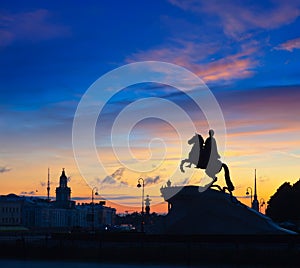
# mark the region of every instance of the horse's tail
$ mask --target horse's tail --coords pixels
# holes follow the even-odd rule
[[[225,175],[225,179],[228,190],[231,192],[234,190],[234,187],[232,182],[230,178],[230,174],[228,166],[224,163],[222,163],[222,167],[224,168]]]

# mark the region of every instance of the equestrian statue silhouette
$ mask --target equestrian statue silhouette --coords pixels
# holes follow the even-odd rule
[[[216,187],[223,191],[228,190],[231,194],[234,189],[233,183],[231,182],[229,170],[228,166],[220,161],[220,156],[218,152],[217,147],[216,141],[214,137],[214,131],[209,129],[209,136],[204,143],[203,137],[199,134],[195,133],[195,134],[188,142],[190,145],[193,144],[193,146],[189,154],[189,158],[181,161],[180,168],[181,171],[184,172],[184,166],[187,162],[190,164],[185,166],[190,168],[193,164],[199,169],[205,169],[205,173],[211,178],[214,179],[209,187]],[[220,172],[223,167],[225,174],[225,179],[227,187],[223,187],[223,189],[217,185],[212,184],[217,181],[216,174]]]

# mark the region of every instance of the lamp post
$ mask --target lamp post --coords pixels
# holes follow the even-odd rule
[[[260,200],[260,204],[259,202],[260,206],[259,207],[260,213],[262,208],[262,207],[266,205],[265,201],[262,197]]]
[[[94,195],[98,195],[98,189],[97,187],[93,187],[92,190],[92,212],[93,228],[93,233],[95,230],[95,216],[94,201]]]
[[[144,232],[144,180],[143,178],[139,178],[138,181],[137,187],[140,188],[142,187],[142,213],[141,211],[142,216],[141,229],[142,232]]]
[[[247,197],[249,194],[249,189],[250,191],[251,205],[252,207],[252,188],[251,187],[247,187],[246,192]]]

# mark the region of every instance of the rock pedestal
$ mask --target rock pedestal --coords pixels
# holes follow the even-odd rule
[[[240,202],[234,197],[226,193],[217,190],[209,189],[203,192],[199,192],[199,186],[169,187],[161,188],[162,195],[169,204],[169,212],[165,219],[164,223],[160,228],[159,233],[174,234],[291,234],[292,232],[279,227],[268,217],[248,207]]]

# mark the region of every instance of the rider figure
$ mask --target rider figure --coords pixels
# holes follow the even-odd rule
[[[209,160],[213,161],[213,162],[221,158],[220,157],[220,156],[217,149],[217,146],[215,138],[213,137],[214,135],[214,130],[210,129],[212,130],[209,130],[209,136],[206,140],[204,146],[204,156],[203,156],[205,160],[206,165],[208,164]]]

